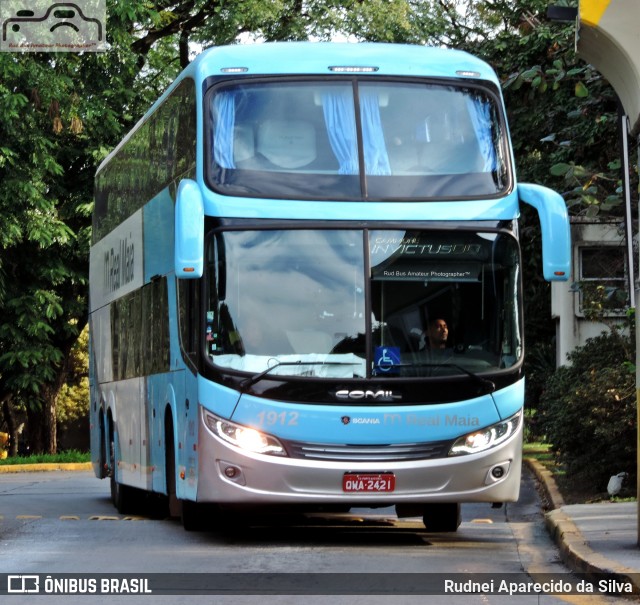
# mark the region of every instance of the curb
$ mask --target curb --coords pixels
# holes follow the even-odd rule
[[[0,465],[0,474],[5,473],[38,472],[49,471],[77,471],[92,470],[92,465],[90,461],[85,463],[51,463],[29,464],[5,465]]]
[[[579,529],[571,519],[562,509],[565,503],[551,472],[535,459],[525,457],[524,461],[528,467],[532,471],[544,492],[551,510],[545,514],[545,525],[551,537],[559,549],[560,557],[564,564],[573,571],[591,576],[599,574],[606,574],[617,580],[632,583],[634,594],[640,594],[640,577],[637,571],[622,565],[598,553],[591,548]]]
[[[554,509],[561,508],[565,503],[552,473],[542,464],[537,460],[533,458],[529,458],[525,457],[523,460],[530,470],[532,471],[543,491],[550,509]]]

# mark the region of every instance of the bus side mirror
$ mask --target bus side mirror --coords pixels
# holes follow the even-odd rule
[[[518,194],[520,200],[534,207],[538,211],[542,234],[542,250],[543,272],[546,281],[565,281],[569,279],[571,271],[571,238],[569,217],[564,199],[557,193],[543,186],[531,184],[518,184]]]
[[[178,278],[194,279],[202,277],[204,261],[203,257],[204,251],[204,206],[201,192],[197,183],[189,179],[184,179],[179,183],[175,208],[175,273]]]

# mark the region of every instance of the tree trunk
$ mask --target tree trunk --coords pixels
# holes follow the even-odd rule
[[[27,447],[24,453],[27,455],[44,453],[44,448],[43,429],[44,425],[43,421],[42,408],[40,407],[27,406],[27,416],[26,439]]]
[[[8,454],[10,457],[14,457],[18,455],[18,440],[19,436],[18,427],[11,404],[12,396],[11,394],[6,394],[2,399],[2,409],[3,417],[8,429],[9,437],[9,443]]]
[[[47,389],[43,403],[43,428],[44,436],[43,444],[45,453],[52,454],[57,454],[57,411],[56,407],[57,399],[57,395],[60,390],[60,386],[54,389]],[[60,373],[66,375],[66,372]]]

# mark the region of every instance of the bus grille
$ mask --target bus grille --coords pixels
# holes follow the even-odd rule
[[[425,443],[366,445],[351,445],[296,442],[289,441],[285,444],[291,458],[332,461],[369,462],[385,462],[434,459],[447,457],[452,441],[444,441]]]

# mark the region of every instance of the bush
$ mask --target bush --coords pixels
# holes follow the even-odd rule
[[[544,429],[540,425],[540,418],[538,411],[540,399],[548,384],[550,376],[556,371],[556,354],[555,343],[547,341],[536,342],[531,348],[527,348],[525,358],[524,367],[526,379],[525,388],[525,439],[527,443],[538,441],[544,441]]]
[[[595,493],[604,491],[611,475],[624,471],[630,474],[628,485],[634,485],[636,472],[636,400],[634,347],[632,338],[615,329],[610,332],[588,340],[584,346],[578,347],[569,355],[570,365],[561,367],[551,376],[541,397],[537,418],[538,426],[550,443],[558,461],[565,468],[568,480],[573,484]]]

